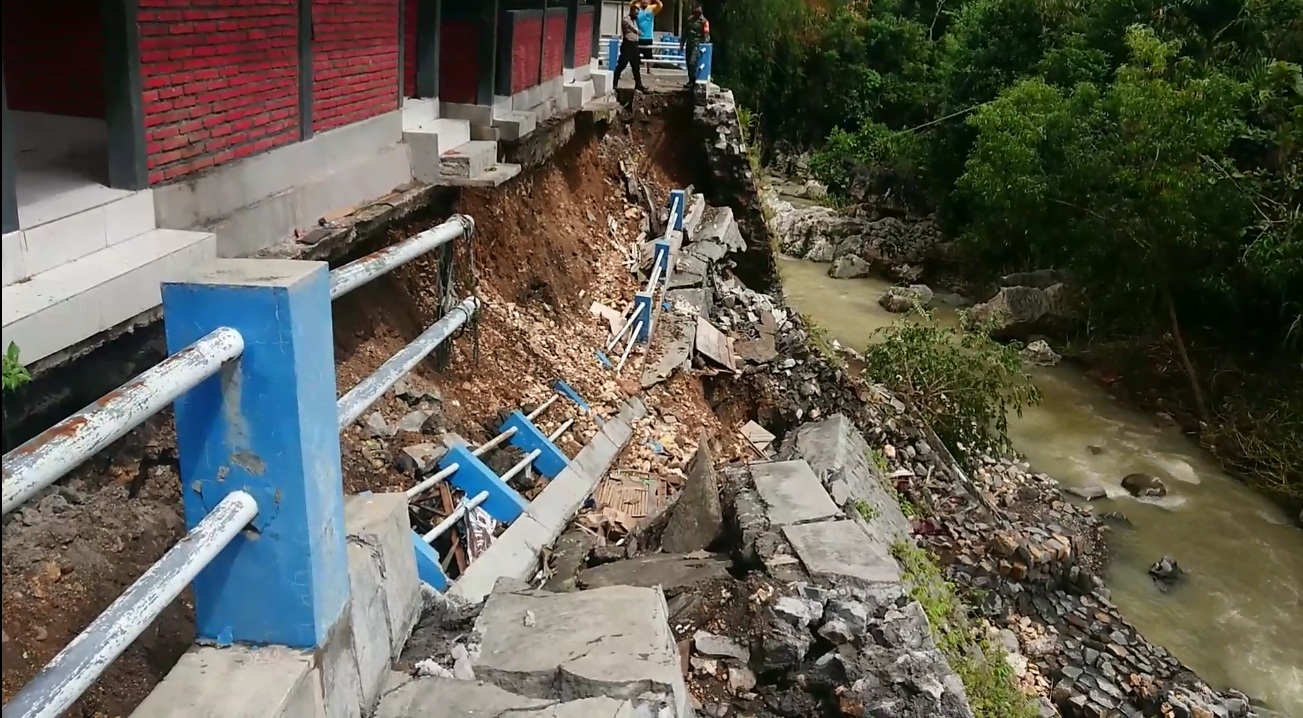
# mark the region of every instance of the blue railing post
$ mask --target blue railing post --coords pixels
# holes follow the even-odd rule
[[[175,402],[175,417],[186,522],[191,529],[231,491],[244,490],[256,499],[259,512],[249,528],[226,548],[194,581],[197,632],[200,640],[282,645],[299,648],[321,647],[347,605],[349,590],[346,557],[341,465],[338,435],[329,278],[326,263],[283,260],[219,259],[183,281],[163,283],[162,293],[168,349],[175,352],[220,326],[232,327],[242,335],[245,345],[243,356]]]
[[[697,81],[709,82],[711,78],[711,73],[713,57],[713,47],[712,43],[703,43],[699,50],[697,60],[697,73],[695,77]]]
[[[620,40],[617,38],[608,38],[606,43],[607,57],[607,62],[606,69],[613,72],[619,59]]]

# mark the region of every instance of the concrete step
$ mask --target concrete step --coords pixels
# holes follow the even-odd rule
[[[133,191],[114,189],[91,183],[82,186],[49,188],[50,193],[24,186],[25,193],[34,193],[36,197],[19,197],[20,231],[5,236],[4,259],[4,285],[37,275],[119,243],[156,228],[152,190]]]
[[[471,141],[471,125],[469,121],[458,119],[433,119],[417,127],[405,128],[403,134],[404,142],[409,145],[411,153],[412,176],[418,181],[429,183],[437,182],[442,177],[441,156],[447,151],[465,144]]]
[[[439,119],[440,115],[440,104],[437,99],[427,98],[405,98],[402,107],[403,130],[407,130],[417,128]]]
[[[595,70],[592,71],[591,78],[594,88],[595,96],[600,97],[605,96],[613,92],[614,88],[613,75],[612,70]]]
[[[516,141],[530,134],[537,128],[538,118],[532,111],[501,111],[495,114],[493,121],[493,127],[499,130],[501,139],[507,141]]]
[[[452,148],[440,154],[440,174],[446,178],[473,178],[483,175],[497,164],[498,143],[489,141],[468,141],[458,145],[453,145]]]
[[[582,107],[592,100],[595,96],[594,84],[591,78],[572,82],[565,85],[563,90],[567,109],[575,110]]]
[[[180,275],[185,269],[216,258],[216,241],[213,233],[175,230],[150,230],[33,276],[29,280],[3,287],[3,333],[0,344],[7,346],[12,341],[20,347],[23,362],[35,361],[74,345],[160,304],[160,281]]]
[[[520,174],[522,167],[518,164],[500,163],[479,174],[471,177],[453,177],[443,176],[435,183],[444,186],[487,188],[496,187]]]

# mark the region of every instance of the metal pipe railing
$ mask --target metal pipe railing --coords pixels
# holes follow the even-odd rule
[[[648,281],[646,289],[646,292],[653,293],[657,283],[661,279],[662,269],[660,262],[654,262],[653,268]]]
[[[225,364],[238,358],[244,352],[244,340],[236,330],[224,327],[214,331],[154,366],[120,387],[4,455],[3,460],[3,494],[2,513],[7,514],[169,405],[183,394],[218,372]]]
[[[358,418],[390,388],[422,361],[476,313],[479,307],[479,300],[473,296],[465,299],[446,315],[380,366],[376,371],[342,396],[337,403],[339,414],[339,430],[343,430]]]
[[[625,364],[630,354],[632,347],[636,344],[644,326],[643,322],[639,321],[636,325],[629,339],[618,363],[615,369],[616,374],[620,371]]]
[[[4,718],[57,718],[73,704],[190,583],[258,514],[257,502],[247,492],[237,491],[230,493],[176,545],[152,566],[62,651],[3,708]]]
[[[635,307],[621,328],[608,342],[604,350],[609,352],[619,341],[629,329],[633,326],[637,319],[639,314]]]
[[[460,236],[468,236],[474,232],[474,221],[470,216],[458,214],[439,225],[389,247],[380,250],[334,270],[330,274],[330,294],[332,301],[383,275],[396,269]]]
[[[481,491],[469,501],[459,504],[450,515],[421,537],[427,543],[431,543],[449,530],[472,510],[488,499],[489,491]]]

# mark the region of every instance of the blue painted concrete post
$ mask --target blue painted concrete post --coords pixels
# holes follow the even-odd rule
[[[662,237],[654,242],[653,249],[653,264],[660,267],[660,284],[667,285],[669,280],[670,270],[671,243],[668,237]]]
[[[174,402],[185,519],[192,528],[232,490],[245,490],[256,499],[259,511],[250,528],[237,538],[194,580],[197,632],[200,640],[284,645],[297,648],[321,647],[346,607],[349,596],[328,271],[326,263],[283,260],[218,259],[183,281],[162,283],[167,348],[175,353],[220,326],[236,329],[246,342],[243,357]]]
[[[669,229],[676,231],[682,231],[684,224],[684,217],[686,210],[686,191],[681,189],[676,189],[669,192],[669,205],[670,225]]]
[[[412,532],[412,539],[416,560],[419,579],[440,592],[446,591],[449,584],[448,579],[440,564],[440,557],[433,547],[426,543],[422,535],[416,532]]]
[[[703,43],[700,48],[697,61],[697,69],[696,80],[707,82],[711,80],[711,72],[713,57],[713,47],[712,43]]]
[[[635,328],[641,327],[635,340],[642,343],[648,342],[652,332],[653,304],[653,298],[650,293],[638,292],[634,298],[634,310],[639,316],[635,323]]]
[[[607,62],[606,69],[613,72],[618,61],[619,55],[620,42],[618,38],[608,38],[606,45],[607,53]]]
[[[515,431],[509,440],[509,444],[527,454],[537,450],[541,453],[533,460],[534,469],[550,480],[554,478],[565,469],[569,461],[563,452],[534,424],[519,410],[512,413],[499,429],[499,432],[505,432],[514,427]]]
[[[458,445],[448,450],[440,460],[438,469],[443,470],[454,464],[459,466],[447,481],[465,493],[467,497],[474,497],[482,491],[489,491],[489,496],[481,506],[494,519],[507,525],[519,517],[528,506],[528,502],[481,460],[466,445]]]

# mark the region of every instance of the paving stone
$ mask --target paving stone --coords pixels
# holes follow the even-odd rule
[[[783,532],[807,570],[815,577],[834,580],[841,578],[863,583],[897,582],[901,580],[899,567],[882,544],[872,540],[854,521],[843,520],[783,527]]]
[[[570,700],[599,697],[633,700],[648,692],[662,695],[680,717],[688,715],[686,687],[680,669],[679,654],[668,625],[668,609],[660,589],[613,586],[574,593],[551,593],[534,590],[493,591],[476,622],[475,632],[481,636],[480,654],[473,667],[476,676],[507,691],[532,698]]]
[[[768,508],[767,515],[772,525],[778,527],[838,517],[840,512],[809,465],[803,460],[790,461],[752,464],[750,468],[757,490]]]

